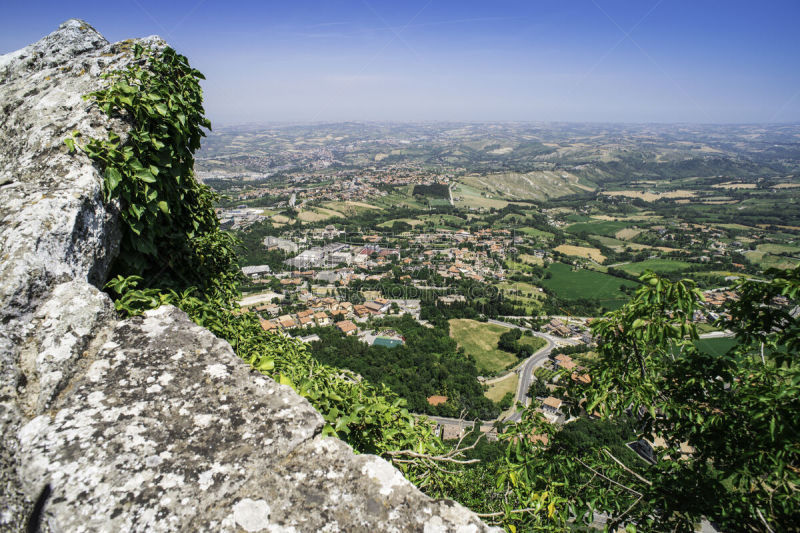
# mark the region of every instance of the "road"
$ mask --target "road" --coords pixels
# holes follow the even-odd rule
[[[522,365],[518,371],[520,377],[519,378],[516,396],[516,401],[527,406],[527,392],[530,386],[532,379],[532,375],[534,368],[540,365],[547,359],[554,348],[561,344],[577,345],[580,342],[574,340],[557,337],[514,324],[497,320],[489,319],[489,323],[532,332],[533,335],[544,339],[547,344],[528,358]],[[520,413],[515,411],[507,420],[513,422],[518,422],[521,417]]]
[[[417,416],[424,416],[434,421],[442,424],[455,425],[459,425],[462,429],[467,428],[472,428],[476,420],[466,420],[422,414],[417,414]],[[497,420],[490,420],[486,421],[482,420],[479,421],[481,426],[487,425],[491,425]]]
[[[548,340],[548,344],[533,355],[527,360],[521,369],[517,392],[517,396],[516,401],[527,406],[527,392],[530,386],[532,379],[532,374],[535,367],[541,365],[549,356],[556,345]],[[517,410],[507,419],[512,422],[519,422],[521,415]]]

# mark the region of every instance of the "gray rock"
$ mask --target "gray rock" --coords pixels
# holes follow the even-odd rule
[[[0,529],[12,528],[27,514],[32,503],[23,499],[15,485],[15,429],[25,417],[41,412],[68,381],[81,357],[95,345],[95,339],[112,317],[109,299],[90,286],[104,283],[110,265],[117,252],[120,237],[114,205],[103,205],[101,173],[84,154],[69,154],[62,140],[76,130],[86,136],[104,137],[108,128],[125,138],[129,127],[121,120],[110,119],[81,97],[107,83],[100,75],[132,61],[131,42],[111,45],[87,23],[71,19],[50,35],[25,48],[0,57],[0,177],[0,404],[0,420],[4,428],[0,441],[0,481],[3,487],[0,516]],[[164,42],[151,37],[141,43],[160,47]]]
[[[62,391],[71,378],[85,362],[87,355],[95,352],[104,341],[107,334],[117,318],[112,301],[107,295],[84,281],[76,280],[57,285],[48,297],[37,309],[30,324],[31,335],[20,351],[19,370],[23,373],[25,385],[17,388],[17,403],[26,415],[33,416],[41,413],[50,408],[57,394]]]
[[[228,344],[192,322],[180,309],[165,306],[119,323],[110,338],[81,376],[73,382],[71,393],[56,403],[53,412],[32,419],[18,431],[23,487],[28,498],[36,498],[47,484],[53,490],[45,508],[45,518],[52,531],[324,531],[440,531],[479,532],[487,528],[468,510],[455,503],[432,501],[421,493],[387,462],[375,456],[358,456],[338,439],[320,437],[324,419],[294,391],[254,372],[240,361]]]
[[[85,101],[82,96],[110,82],[99,77],[105,72],[122,67],[132,61],[131,42],[110,44],[86,22],[71,19],[49,36],[21,50],[0,57],[0,104],[4,118],[0,125],[0,136],[4,141],[0,146],[0,248],[2,255],[0,266],[0,318],[3,322],[28,316],[54,284],[75,279],[85,280],[96,285],[104,283],[110,264],[118,251],[119,235],[115,213],[104,204],[102,197],[102,176],[90,160],[81,153],[69,154],[63,142],[74,130],[86,136],[105,138],[107,129],[111,129],[125,139],[130,128],[121,120],[107,118],[91,101]],[[152,47],[164,44],[158,38],[137,41]]]

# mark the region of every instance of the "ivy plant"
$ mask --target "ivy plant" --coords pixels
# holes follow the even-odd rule
[[[203,115],[201,81],[204,75],[191,67],[187,59],[168,47],[158,50],[146,49],[137,44],[133,48],[133,60],[126,68],[103,75],[111,81],[108,87],[87,95],[109,116],[121,117],[132,126],[125,142],[115,132],[109,132],[106,139],[91,139],[80,148],[103,169],[105,200],[118,203],[123,232],[120,251],[114,270],[117,274],[142,276],[150,287],[177,288],[196,287],[201,293],[219,295],[229,299],[235,296],[235,279],[238,274],[233,237],[220,229],[213,207],[218,195],[194,178],[194,154],[211,123]],[[76,148],[75,138],[66,141],[71,150]]]

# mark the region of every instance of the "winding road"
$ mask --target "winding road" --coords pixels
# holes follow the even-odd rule
[[[534,368],[540,365],[547,359],[554,348],[561,344],[575,345],[580,343],[571,339],[567,339],[546,334],[532,329],[507,322],[497,320],[489,319],[488,322],[497,325],[529,331],[535,336],[542,338],[546,341],[546,345],[530,356],[518,369],[519,377],[518,385],[516,395],[516,401],[527,406],[527,392],[531,383]],[[522,415],[516,411],[506,420],[513,422],[518,422]]]

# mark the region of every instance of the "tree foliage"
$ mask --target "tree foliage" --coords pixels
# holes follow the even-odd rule
[[[477,380],[478,372],[474,360],[458,352],[456,343],[448,334],[447,330],[425,327],[408,315],[398,317],[388,317],[373,325],[377,328],[391,328],[399,332],[405,339],[404,344],[391,348],[368,345],[356,337],[347,336],[332,328],[321,328],[317,330],[321,340],[312,343],[311,350],[314,357],[320,362],[354,371],[373,383],[383,383],[407,402],[412,412],[443,416],[457,417],[463,412],[471,419],[494,419],[500,411],[483,393],[483,389]],[[428,405],[427,396],[442,395],[449,397],[447,402],[437,406]]]
[[[647,529],[690,531],[701,517],[706,517],[730,531],[766,530],[785,531],[794,527],[800,501],[797,490],[800,461],[800,366],[797,361],[798,335],[797,305],[800,288],[800,270],[766,272],[767,280],[740,281],[735,287],[740,299],[731,305],[724,325],[735,333],[738,344],[722,357],[701,352],[693,343],[697,336],[691,315],[701,304],[702,297],[691,281],[671,282],[648,272],[641,277],[644,284],[630,303],[591,325],[598,340],[598,357],[590,368],[593,383],[584,390],[574,390],[575,398],[586,395],[586,410],[619,417],[631,412],[639,418],[639,436],[655,442],[656,463],[641,474],[648,481],[633,480],[634,489],[642,495],[626,517]]]

